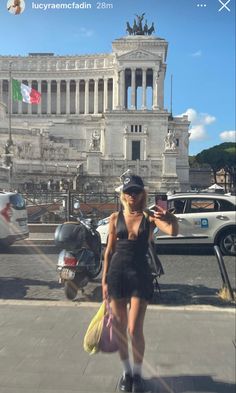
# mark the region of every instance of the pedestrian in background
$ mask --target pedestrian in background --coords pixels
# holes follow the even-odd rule
[[[174,215],[160,208],[153,213],[149,212],[145,212],[147,196],[141,177],[134,175],[129,175],[123,179],[123,188],[120,199],[124,209],[122,211],[114,213],[110,216],[108,242],[104,257],[104,266],[102,280],[103,299],[109,297],[111,301],[111,305],[117,331],[120,358],[123,365],[123,373],[119,383],[119,390],[127,392],[141,392],[145,391],[145,385],[142,376],[142,368],[145,346],[143,327],[147,306],[153,295],[153,282],[151,272],[146,258],[149,242],[152,238],[152,234],[155,227],[170,235],[177,235],[178,231],[178,225],[177,220]],[[133,370],[131,367],[128,350],[128,344],[127,329],[131,339],[133,358]],[[127,306],[129,303],[129,312],[127,312]]]

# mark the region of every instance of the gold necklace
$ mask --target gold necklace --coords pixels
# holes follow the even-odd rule
[[[139,215],[143,213],[142,211],[132,211],[127,214],[134,215]]]

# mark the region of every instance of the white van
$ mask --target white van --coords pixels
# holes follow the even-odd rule
[[[15,241],[27,238],[29,236],[28,221],[26,206],[25,201],[21,194],[12,192],[8,192],[0,191],[0,247],[3,245],[8,246],[14,243]]]

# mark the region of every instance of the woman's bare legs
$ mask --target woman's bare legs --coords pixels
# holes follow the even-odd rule
[[[128,359],[129,355],[128,350],[127,325],[128,327],[127,305],[127,300],[125,299],[116,300],[112,299],[111,301],[111,305],[112,311],[114,317],[114,325],[115,331],[117,334],[118,344],[119,348],[119,352],[121,360],[123,360]]]
[[[142,299],[135,297],[131,297],[130,303],[129,318],[127,315],[127,299],[116,300],[112,299],[111,302],[112,311],[115,318],[115,326],[114,326],[117,331],[117,336],[118,340],[119,350],[121,360],[127,359],[129,357],[128,350],[127,326],[132,344],[133,357],[134,363],[142,363],[144,354],[145,347],[145,343],[143,331],[144,320],[148,302]]]
[[[128,326],[129,334],[131,338],[134,364],[133,367],[133,387],[132,391],[142,393],[140,392],[145,392],[145,383],[141,375],[141,371],[143,360],[145,348],[145,341],[143,331],[144,320],[148,302],[142,299],[136,297],[132,297],[130,303],[130,308],[128,322]]]
[[[144,320],[148,302],[142,299],[136,297],[132,297],[130,303],[129,317],[128,324],[128,328],[129,334],[131,338],[133,355],[134,364],[142,364],[144,355],[145,347],[145,343],[143,331]]]
[[[122,364],[123,364],[123,373],[121,378],[119,382],[119,387],[120,391],[125,392],[132,392],[132,371],[129,359],[128,345],[127,328],[128,323],[127,308],[127,299],[122,299],[120,300],[112,300],[111,303],[112,310],[114,317],[114,330],[116,334],[118,340],[119,352]]]

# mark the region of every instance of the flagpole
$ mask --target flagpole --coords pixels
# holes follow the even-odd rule
[[[11,146],[13,144],[12,137],[11,123],[12,109],[12,62],[10,62],[9,65],[9,94],[8,98],[9,100],[8,104],[9,120],[9,132],[8,134],[9,138],[9,142]]]
[[[170,94],[171,92],[170,97],[170,112],[172,118],[172,107],[173,93],[173,74],[171,74],[171,90]]]
[[[12,118],[12,62],[10,62],[9,65],[9,81],[8,100],[8,107],[9,123],[8,136],[8,140],[6,146],[6,153],[7,165],[9,168],[9,190],[11,190],[12,182],[13,161],[13,156],[11,147],[13,146],[12,133],[11,116]]]

